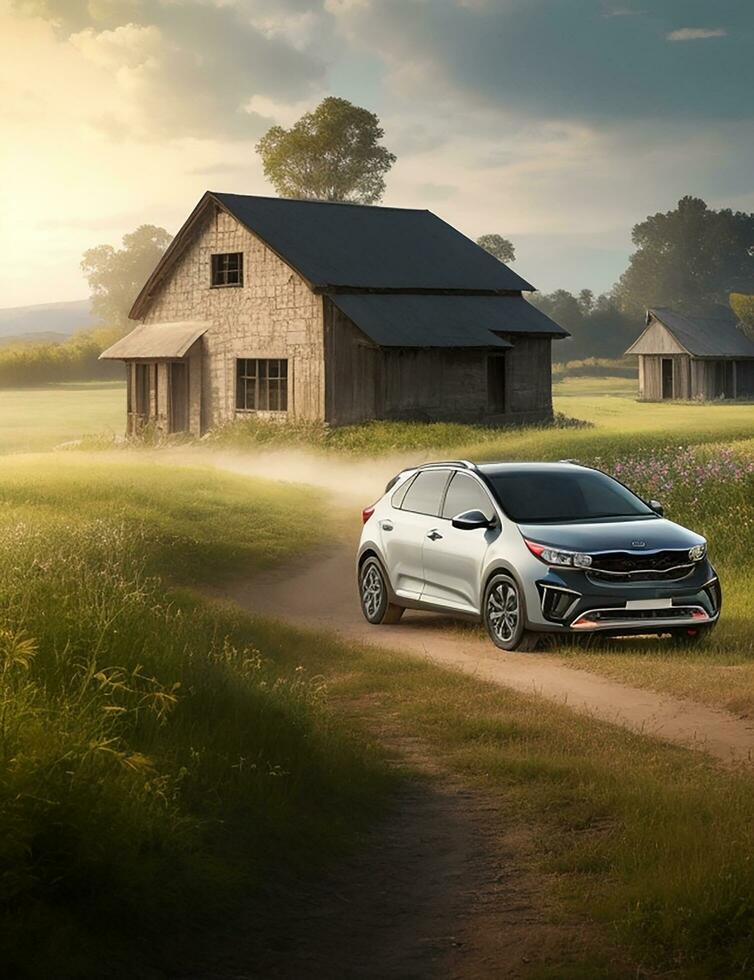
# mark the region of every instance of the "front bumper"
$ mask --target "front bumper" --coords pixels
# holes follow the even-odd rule
[[[604,584],[593,580],[582,570],[551,569],[536,582],[539,607],[529,615],[532,627],[556,632],[585,633],[599,632],[620,635],[658,633],[676,629],[696,629],[715,623],[719,617],[722,601],[722,593],[718,577],[709,562],[705,561],[690,576],[678,582],[612,583]]]

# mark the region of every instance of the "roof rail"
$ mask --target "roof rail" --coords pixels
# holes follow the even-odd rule
[[[467,460],[447,460],[443,461],[438,461],[428,462],[412,468],[419,470],[428,468],[439,467],[456,467],[462,469],[477,470],[476,464]]]
[[[581,465],[577,459],[571,458],[566,458],[558,460],[559,463]]]
[[[405,467],[400,471],[387,483],[385,493],[389,492],[403,474],[407,472],[415,472],[427,469],[436,468],[445,468],[449,467],[453,468],[470,470],[478,472],[478,467],[472,462],[465,460],[452,460],[448,461],[442,461],[430,462],[414,466]]]

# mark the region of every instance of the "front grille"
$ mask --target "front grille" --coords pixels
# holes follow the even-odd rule
[[[592,563],[588,573],[590,578],[599,582],[676,581],[684,578],[693,572],[694,565],[688,559],[688,550],[663,550],[644,554],[628,552],[611,552],[594,555]]]

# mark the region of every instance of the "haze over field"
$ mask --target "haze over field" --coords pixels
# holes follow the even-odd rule
[[[5,306],[78,299],[87,292],[78,264],[84,250],[149,221],[175,232],[205,188],[271,194],[253,144],[274,123],[288,125],[330,93],[342,96],[379,113],[387,145],[399,159],[387,182],[384,204],[431,208],[471,236],[498,230],[516,243],[518,268],[541,289],[609,288],[627,264],[631,226],[645,215],[672,207],[682,194],[700,195],[712,206],[754,211],[750,161],[754,153],[754,110],[749,96],[754,78],[754,6],[733,0],[658,0],[651,4],[597,0],[505,2],[494,0],[187,0],[179,5],[152,0],[97,4],[63,0],[0,0],[0,29],[5,42],[0,74],[4,142],[0,173],[12,191],[0,227],[0,302]]]

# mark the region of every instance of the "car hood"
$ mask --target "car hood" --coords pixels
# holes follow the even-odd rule
[[[685,549],[704,542],[703,537],[673,522],[660,518],[652,519],[601,521],[587,523],[577,522],[561,524],[519,524],[519,529],[524,537],[530,540],[568,550],[589,553],[604,551],[627,551],[643,553],[668,549]]]

